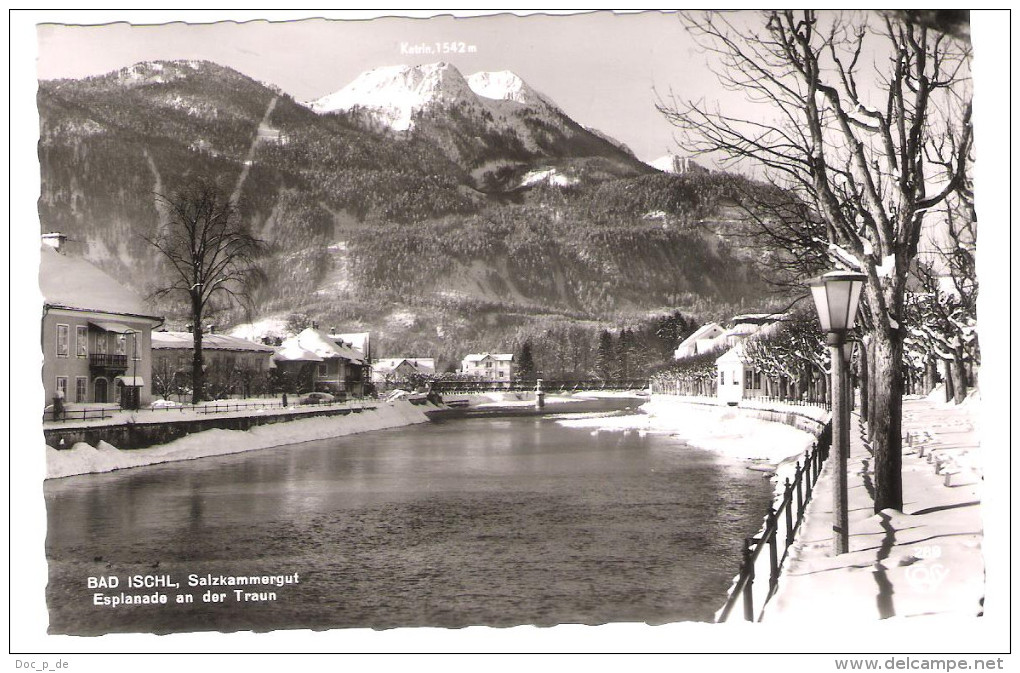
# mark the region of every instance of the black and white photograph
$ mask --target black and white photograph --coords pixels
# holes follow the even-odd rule
[[[1008,82],[974,74],[991,63],[1008,69],[1008,45],[978,38],[1009,13],[958,9],[400,12],[48,11],[21,16],[22,55],[11,57],[12,82],[28,114],[11,127],[11,325],[28,325],[11,374],[11,653],[534,652],[788,653],[785,670],[1003,668],[1010,649],[1008,158]]]

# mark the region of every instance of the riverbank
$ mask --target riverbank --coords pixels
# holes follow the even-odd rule
[[[984,612],[985,566],[982,549],[983,523],[980,503],[983,472],[976,421],[976,397],[958,406],[928,399],[904,400],[903,430],[908,439],[903,449],[903,512],[888,509],[874,514],[873,460],[857,414],[853,415],[848,473],[848,510],[850,514],[850,551],[837,557],[831,551],[833,508],[832,497],[833,465],[826,464],[779,580],[777,595],[765,606],[763,622],[870,621],[921,616],[976,617]]]
[[[283,445],[336,437],[427,422],[429,405],[413,405],[405,400],[389,403],[380,403],[374,408],[343,416],[304,418],[276,424],[258,426],[245,431],[237,430],[215,429],[194,433],[162,445],[144,449],[122,450],[104,441],[100,441],[94,446],[81,441],[69,449],[59,450],[46,445],[46,478],[50,479],[90,473],[98,473],[134,467],[263,449]]]
[[[783,414],[774,418],[763,418],[757,413],[766,409],[724,406],[702,398],[678,397],[667,395],[654,395],[639,408],[640,414],[601,418],[564,419],[558,422],[570,427],[591,428],[593,432],[628,432],[666,434],[679,438],[689,445],[714,451],[732,458],[759,461],[769,471],[773,471],[786,461],[795,460],[809,448],[814,440],[812,433],[785,422],[786,409],[775,407]],[[798,412],[802,410],[812,418],[827,419],[827,411],[810,407],[794,407]]]

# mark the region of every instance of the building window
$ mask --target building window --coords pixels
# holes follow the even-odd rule
[[[88,332],[87,326],[83,325],[78,325],[76,328],[76,353],[78,358],[85,358],[88,354],[88,346],[87,342]]]
[[[87,401],[87,397],[88,381],[87,377],[76,377],[76,387],[75,402],[82,403]]]
[[[328,367],[326,362],[322,362],[317,365],[317,376],[324,379],[328,374]]]
[[[95,349],[97,354],[102,355],[107,354],[107,338],[105,332],[101,332],[96,334],[95,341]]]
[[[117,334],[115,338],[115,349],[114,354],[119,355],[126,355],[126,335],[122,334]]]
[[[725,384],[725,372],[720,370],[719,375],[719,385],[721,385]]]
[[[57,376],[56,379],[56,390],[62,394],[62,398],[66,400],[67,396],[68,380],[66,376]]]
[[[744,373],[745,389],[750,391],[753,387],[754,376],[753,372],[745,370]]]
[[[141,334],[137,332],[132,335],[131,344],[132,342],[132,359],[136,361],[141,360],[141,351],[139,347],[138,340]]]
[[[56,356],[65,358],[69,356],[69,325],[59,324],[57,325],[56,344]],[[65,389],[66,387],[66,379],[65,381]]]

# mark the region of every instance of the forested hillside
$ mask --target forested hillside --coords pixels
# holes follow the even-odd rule
[[[567,119],[546,145],[528,148],[507,134],[486,134],[478,119],[429,113],[408,134],[378,129],[355,114],[316,114],[284,94],[229,69],[206,62],[145,63],[100,77],[39,83],[41,190],[39,209],[42,231],[60,231],[71,237],[72,249],[146,293],[158,283],[158,261],[139,235],[153,232],[160,221],[156,198],[195,176],[213,177],[227,193],[236,192],[245,220],[271,250],[263,262],[268,281],[257,291],[254,317],[226,305],[216,320],[222,324],[292,313],[349,330],[372,329],[387,355],[433,355],[452,361],[468,350],[507,351],[543,334],[578,333],[562,339],[581,341],[608,327],[637,323],[678,308],[691,316],[715,316],[759,300],[764,292],[744,254],[734,249],[711,229],[747,180],[721,173],[662,174]],[[524,175],[565,175],[563,182],[521,182]],[[163,306],[171,321],[185,314],[172,304]]]

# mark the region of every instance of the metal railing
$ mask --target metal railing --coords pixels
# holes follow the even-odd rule
[[[831,411],[831,403],[827,401],[808,400],[785,396],[772,396],[754,395],[741,397],[740,401],[755,402],[768,404],[777,403],[793,406],[811,406]],[[713,391],[709,392],[685,392],[679,386],[665,385],[659,382],[652,382],[652,393],[685,397],[699,397],[707,399],[718,399],[717,393]]]
[[[132,410],[115,407],[106,407],[63,409],[57,418],[52,410],[47,410],[43,416],[43,421],[59,422],[112,419],[120,413],[145,414],[177,413],[192,412],[202,414],[207,414],[274,409],[319,407],[348,407],[355,412],[361,412],[369,400],[365,398],[348,398],[344,400],[301,402],[301,395],[294,395],[293,401],[284,406],[281,400],[270,400],[255,402],[215,402],[195,405],[191,404],[177,404],[164,406],[146,407]]]
[[[93,353],[89,355],[89,365],[92,367],[102,367],[122,369],[126,369],[128,363],[126,355],[117,354]]]
[[[804,462],[797,461],[793,482],[787,477],[778,505],[773,504],[765,518],[763,529],[754,537],[744,538],[740,571],[724,606],[717,616],[716,622],[724,622],[729,619],[737,604],[742,602],[743,620],[757,622],[765,605],[777,590],[780,572],[794,538],[803,520],[806,507],[810,500],[824,462],[828,457],[831,438],[831,423],[826,428],[811,449],[805,453]],[[767,572],[768,580],[767,585],[755,582],[759,562]],[[767,550],[767,567],[763,558]],[[758,609],[757,617],[755,613],[756,605]]]
[[[498,381],[476,381],[438,380],[431,383],[432,390],[440,394],[486,392],[524,392],[535,391],[537,380]],[[642,390],[647,388],[649,383],[648,379],[590,380],[569,380],[543,379],[541,386],[543,392],[564,392]]]

